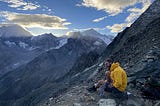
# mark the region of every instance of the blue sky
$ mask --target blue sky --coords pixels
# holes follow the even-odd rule
[[[57,36],[65,35],[66,33],[74,31],[81,31],[93,28],[99,32],[108,35],[115,35],[126,27],[131,25],[140,14],[144,12],[153,1],[154,0],[0,0],[0,23],[3,24],[18,24],[26,29],[30,32],[35,35],[37,35],[45,33],[52,33]]]

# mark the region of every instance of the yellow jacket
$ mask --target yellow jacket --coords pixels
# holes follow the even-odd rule
[[[125,91],[125,90],[127,86],[127,76],[125,71],[120,67],[118,62],[112,64],[110,69],[111,73],[110,76],[112,80],[113,86],[118,89],[118,90],[122,92]]]

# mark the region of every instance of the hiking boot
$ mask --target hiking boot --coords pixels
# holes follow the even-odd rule
[[[95,86],[91,87],[86,89],[91,93],[98,91],[97,90]]]

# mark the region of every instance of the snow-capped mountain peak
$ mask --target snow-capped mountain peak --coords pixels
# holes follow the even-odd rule
[[[91,28],[92,29],[87,30],[83,32],[82,33],[83,36],[90,36],[101,39],[102,40],[108,45],[111,41],[112,41],[113,37],[114,36],[101,34],[95,30]]]
[[[92,29],[86,30],[83,32],[81,33],[85,36],[87,35],[91,36],[97,36],[102,35],[95,30],[91,28]],[[92,34],[93,35],[91,35],[91,34]]]
[[[104,43],[108,45],[108,44],[112,42],[110,41],[112,41],[114,37],[110,35],[107,35],[101,34],[92,28],[87,30],[86,30],[82,32],[78,31],[79,32],[71,32],[67,33],[67,37],[70,38],[80,38],[85,37],[94,38],[98,39],[97,38],[103,41],[104,42],[106,42]]]
[[[0,37],[6,37],[4,38],[15,37],[29,37],[33,35],[29,32],[25,30],[25,29],[18,25],[14,24],[0,24]]]

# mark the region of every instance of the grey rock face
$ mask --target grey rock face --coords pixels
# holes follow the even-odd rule
[[[126,71],[129,78],[129,83],[134,83],[136,88],[138,88],[139,84],[135,84],[140,81],[141,87],[144,83],[146,79],[152,76],[159,78],[160,71],[159,67],[160,57],[160,30],[160,1],[156,0],[131,26],[132,27],[127,28],[122,32],[118,34],[116,38],[113,41],[107,48],[104,54],[104,57],[108,57],[110,55],[115,61],[119,61],[120,62],[122,66]],[[139,89],[137,90],[141,92]]]

